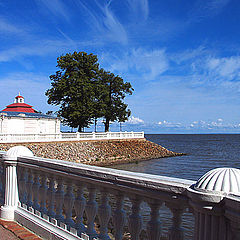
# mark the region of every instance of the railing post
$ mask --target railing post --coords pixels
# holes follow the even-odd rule
[[[195,233],[194,239],[197,240],[228,240],[232,240],[239,239],[240,235],[240,230],[236,228],[234,223],[237,223],[239,226],[239,219],[235,218],[238,214],[239,205],[231,205],[231,201],[226,196],[230,193],[238,195],[240,191],[239,184],[240,170],[232,168],[218,168],[212,170],[208,172],[203,176],[192,186],[188,190],[188,195],[190,198],[190,204],[194,210],[195,220]],[[226,218],[230,218],[231,224],[231,232],[229,226],[229,220]],[[235,234],[233,238],[228,237],[233,233]],[[223,202],[225,198],[225,208]]]
[[[17,207],[17,206],[19,199],[18,191],[17,176],[16,165],[17,167],[17,158],[20,156],[33,156],[33,154],[28,148],[21,146],[17,146],[8,150],[3,156],[4,165],[5,177],[6,177],[5,182],[5,196],[4,205],[1,207],[0,212],[0,218],[7,220],[14,220],[14,213]]]
[[[34,136],[34,140],[39,140],[39,134],[35,134]]]
[[[225,216],[228,220],[230,227],[231,231],[230,236],[231,234],[231,240],[235,240],[240,239],[240,215],[239,211],[240,207],[240,197],[236,195],[230,195],[225,199],[224,204],[225,211],[224,214]]]
[[[12,136],[13,135],[9,134],[7,136],[7,142],[12,142]]]
[[[58,139],[61,140],[62,140],[62,133],[58,134]]]

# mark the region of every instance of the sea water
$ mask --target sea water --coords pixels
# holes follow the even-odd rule
[[[240,134],[146,134],[145,138],[175,152],[185,153],[188,155],[166,158],[161,158],[140,162],[137,164],[126,164],[114,166],[114,168],[138,172],[181,178],[192,180],[197,180],[208,171],[214,168],[223,167],[227,167],[240,168]]]

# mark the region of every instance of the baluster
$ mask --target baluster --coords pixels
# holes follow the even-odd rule
[[[106,240],[110,239],[109,235],[108,234],[108,223],[110,219],[111,215],[111,207],[109,204],[108,192],[104,190],[101,190],[101,205],[100,205],[98,210],[100,226],[100,231],[99,238],[102,240]]]
[[[40,193],[40,200],[41,198],[40,205],[40,211],[42,216],[47,213],[46,203],[47,193],[48,188],[47,183],[47,178],[45,174],[43,172],[42,174],[41,181],[41,185],[39,189]]]
[[[86,229],[83,223],[83,215],[85,208],[86,204],[86,200],[84,196],[83,195],[83,187],[82,185],[78,185],[77,188],[77,197],[74,203],[74,206],[77,218],[76,221],[75,229],[76,228],[80,237],[81,233],[86,231]]]
[[[159,240],[161,235],[161,224],[159,214],[159,210],[162,204],[162,201],[156,200],[149,200],[148,203],[151,209],[151,214],[150,212],[151,218],[147,225],[147,229],[148,239],[151,240]]]
[[[124,197],[124,195],[120,193],[116,195],[116,209],[114,213],[113,220],[115,232],[114,236],[116,240],[121,240],[123,235],[123,230],[126,220],[126,213],[123,209]]]
[[[53,217],[54,219],[56,214],[54,210],[55,208],[55,192],[56,194],[55,185],[55,180],[53,176],[51,175],[48,176],[49,180],[49,187],[47,191],[48,201],[48,210],[47,214],[50,218],[50,221]]]
[[[27,184],[27,172],[25,168],[20,168],[20,172],[19,187],[19,195],[21,206],[23,206],[23,204],[27,205],[27,186],[26,188]]]
[[[34,175],[33,190],[33,207],[34,209],[39,211],[40,207],[39,202],[39,187],[40,189],[39,173],[35,171],[34,170]]]
[[[33,194],[32,188],[33,186],[33,177],[32,170],[29,169],[28,172],[28,178],[26,186],[27,186],[27,205],[28,209],[33,206],[32,196]]]
[[[64,222],[64,217],[62,213],[63,211],[64,192],[64,188],[63,181],[62,179],[58,179],[58,184],[56,193],[55,197],[56,195],[56,215],[55,217],[58,222],[58,225],[60,225],[60,222]]]
[[[167,202],[166,205],[171,210],[172,214],[172,226],[169,230],[169,240],[182,240],[184,239],[184,235],[183,230],[181,227],[181,225],[182,219],[181,219],[184,208],[185,208],[183,204],[181,205],[174,203]]]
[[[132,206],[132,213],[129,217],[129,230],[131,234],[131,240],[137,240],[139,239],[139,235],[141,231],[142,227],[142,218],[139,213],[140,211],[140,207],[141,201],[138,196],[133,197],[135,198],[131,198]]]
[[[3,182],[4,176],[3,166],[1,163],[0,165],[0,205],[4,204],[4,180]]]
[[[94,227],[94,222],[97,212],[98,207],[97,203],[95,199],[96,195],[96,189],[92,187],[90,187],[88,188],[89,192],[88,199],[85,209],[87,217],[87,229],[86,233],[89,235],[90,239],[92,239],[97,236],[97,234]]]
[[[74,204],[75,199],[75,195],[73,193],[73,187],[72,183],[68,183],[66,193],[64,197],[64,203],[66,218],[65,222],[68,226],[68,230],[70,230],[70,227],[74,227],[75,223],[72,218],[72,212]]]

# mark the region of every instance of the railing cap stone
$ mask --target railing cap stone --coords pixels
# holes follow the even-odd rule
[[[235,168],[218,168],[211,170],[202,176],[197,182],[194,186],[195,191],[200,191],[212,193],[216,193],[227,194],[232,193],[236,195],[240,195],[240,170]]]
[[[33,152],[26,147],[22,146],[16,146],[11,148],[3,155],[3,159],[6,160],[18,160],[16,159],[20,156],[24,156],[31,157],[33,156]]]

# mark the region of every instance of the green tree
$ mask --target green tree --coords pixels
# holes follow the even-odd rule
[[[97,75],[99,68],[98,60],[96,55],[90,54],[83,52],[75,52],[73,53],[68,53],[64,56],[60,56],[57,60],[57,67],[61,69],[56,72],[56,73],[50,76],[51,84],[52,87],[46,91],[46,95],[48,98],[48,103],[55,105],[60,105],[60,110],[56,113],[63,118],[63,122],[70,126],[74,128],[78,128],[78,131],[82,131],[84,127],[88,127],[92,122],[92,117],[94,113],[95,95],[94,88],[96,84],[97,80]]]
[[[93,93],[94,94],[93,99],[93,107],[92,116],[95,127],[95,133],[97,130],[97,124],[98,118],[104,117],[103,116],[103,110],[104,104],[102,96],[103,92],[103,86],[99,80],[99,77],[98,80],[94,82],[94,86]]]
[[[127,120],[131,113],[129,109],[127,109],[128,105],[123,102],[127,94],[131,95],[132,94],[134,90],[129,82],[124,82],[122,78],[118,76],[115,76],[114,74],[101,69],[99,72],[99,77],[101,82],[102,88],[102,93],[100,97],[102,100],[101,102],[103,103],[102,110],[102,115],[104,119],[105,129],[105,131],[109,131],[110,123],[110,121],[114,121],[119,120],[117,121],[123,122]]]

